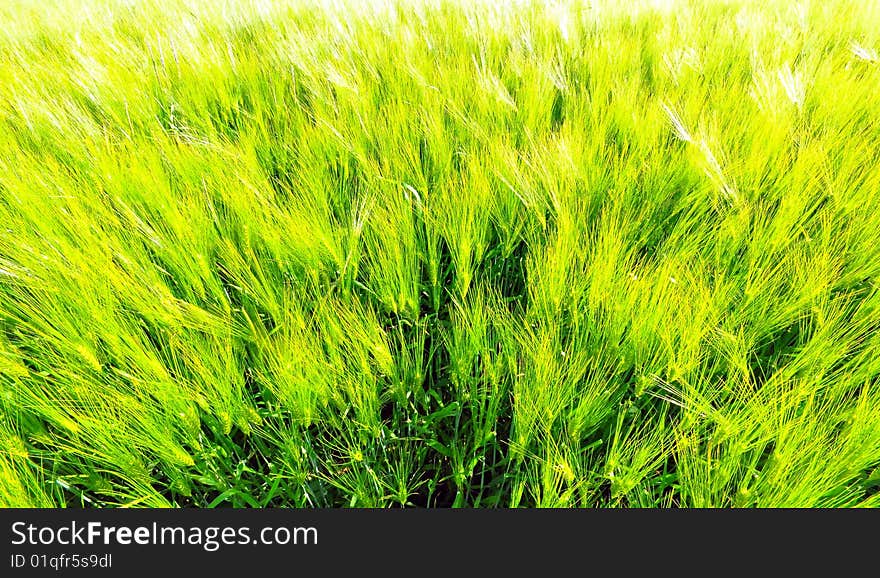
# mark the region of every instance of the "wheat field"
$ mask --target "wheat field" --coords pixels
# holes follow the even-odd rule
[[[816,0],[473,2],[450,0],[335,1],[6,0],[0,17],[0,507],[878,507],[880,495],[880,4],[872,1]]]

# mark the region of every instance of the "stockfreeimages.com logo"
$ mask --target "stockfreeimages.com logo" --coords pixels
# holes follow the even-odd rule
[[[45,526],[16,522],[12,524],[13,545],[49,546],[54,545],[109,545],[184,545],[201,546],[205,551],[215,552],[225,545],[317,545],[318,531],[313,527],[266,527],[252,532],[249,527],[191,527],[161,526],[157,523],[147,526],[111,526],[98,522],[78,523],[74,521],[67,525],[57,527]]]

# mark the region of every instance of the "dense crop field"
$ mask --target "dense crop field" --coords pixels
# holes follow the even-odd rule
[[[428,0],[315,2],[128,0],[6,0],[0,14],[0,506],[130,506],[805,507],[880,506],[880,8],[876,1],[792,1],[480,2]]]

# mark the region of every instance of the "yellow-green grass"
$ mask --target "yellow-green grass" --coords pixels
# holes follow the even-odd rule
[[[0,506],[429,506],[826,507],[880,505],[880,60],[880,3],[860,1],[470,2],[466,1],[328,2],[121,0],[7,0],[0,16]]]

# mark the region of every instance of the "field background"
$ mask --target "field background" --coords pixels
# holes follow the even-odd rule
[[[0,506],[420,506],[827,507],[880,505],[880,171],[880,4],[871,1],[455,2],[355,2],[10,0],[0,13]]]

